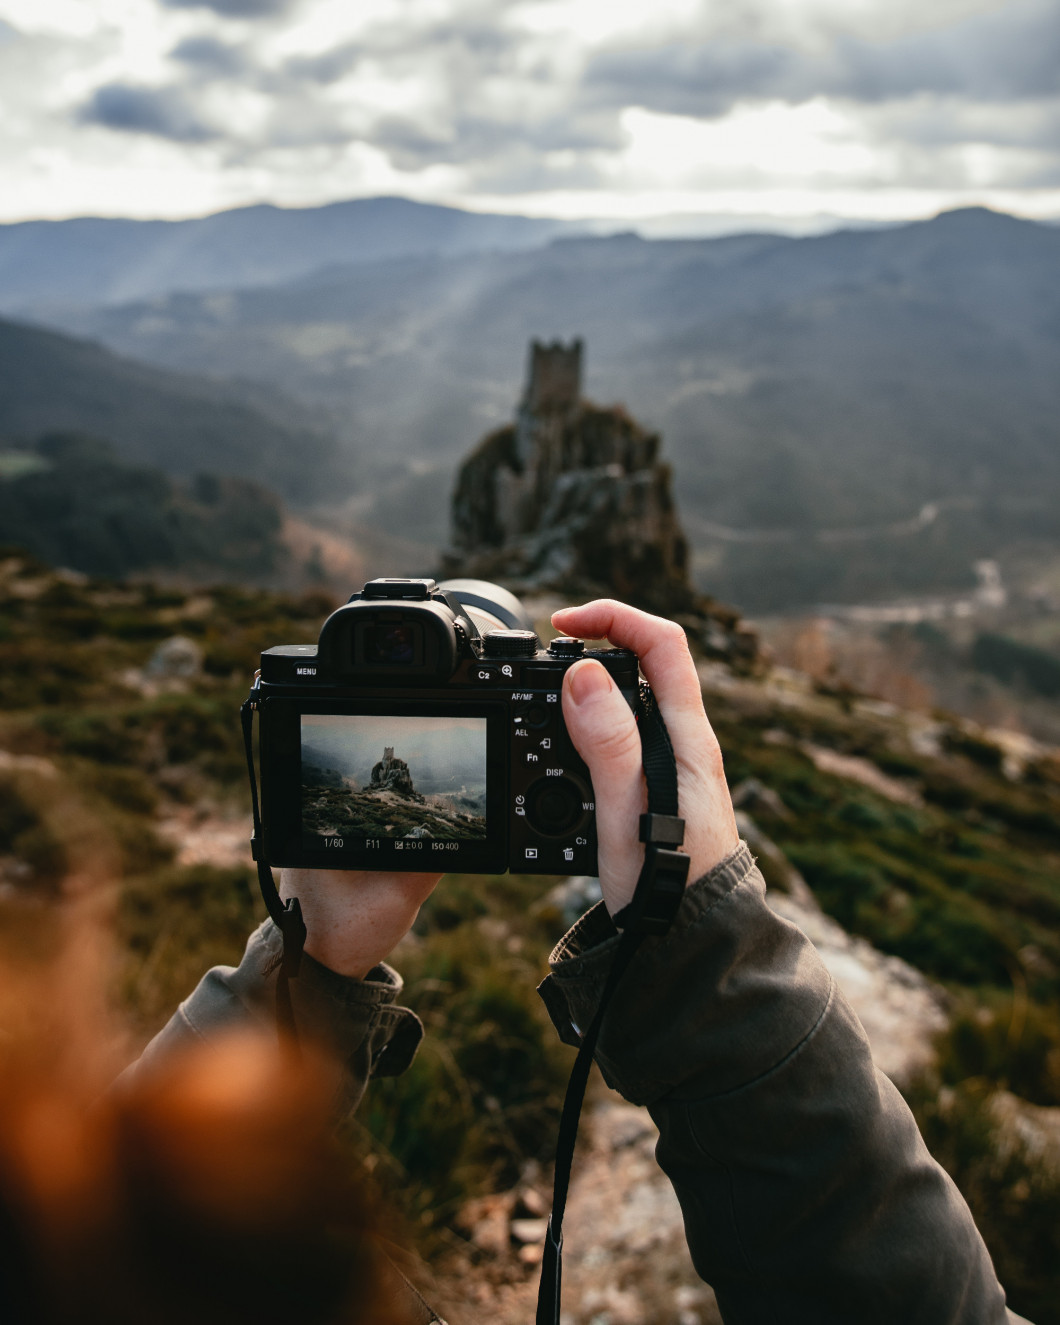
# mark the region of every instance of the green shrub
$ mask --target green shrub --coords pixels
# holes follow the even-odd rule
[[[22,882],[29,887],[40,885],[50,886],[58,882],[66,872],[68,860],[65,847],[52,830],[42,819],[38,811],[21,793],[16,777],[0,777],[0,855],[12,856],[27,872]]]
[[[18,789],[15,779],[7,776],[0,776],[0,852],[5,854],[13,851],[15,841],[21,834],[35,826],[37,822],[37,816],[23,799]]]
[[[992,771],[1000,770],[1003,760],[1003,751],[992,741],[963,730],[952,728],[945,733],[944,744],[947,749],[956,754],[962,755],[976,763]]]
[[[935,1081],[922,1079],[906,1090],[907,1097],[928,1147],[962,1191],[987,1246],[1011,1308],[1038,1325],[1060,1325],[1060,1174],[1047,1167],[1011,1134],[1002,1136],[988,1104],[992,1087],[973,1080],[940,1092]]]
[[[969,1078],[980,1078],[1038,1105],[1060,1106],[1060,1010],[1029,1001],[1025,996],[985,991],[976,1002],[963,1002],[953,1017],[947,1034],[938,1043],[938,1071],[944,1084],[957,1085]]]
[[[112,709],[107,711],[52,711],[41,714],[37,719],[40,729],[53,740],[60,750],[103,764],[136,763],[136,750],[132,739],[130,715],[126,711]]]
[[[408,983],[404,999],[423,1018],[428,1035],[411,1069],[399,1079],[373,1082],[360,1117],[387,1159],[397,1197],[420,1225],[446,1221],[471,1194],[501,1190],[515,1182],[528,1158],[550,1159],[571,1055],[560,1046],[534,989],[544,965],[509,951],[477,923],[466,922],[451,930],[436,930],[400,960]]]
[[[56,884],[68,871],[68,850],[45,823],[38,822],[17,835],[12,844],[12,854],[30,869],[30,875],[26,883]]]
[[[843,823],[868,832],[874,832],[887,826],[890,817],[882,812],[880,808],[868,802],[854,799],[844,802],[838,812],[838,817]]]
[[[123,765],[151,771],[168,764],[195,764],[218,776],[238,776],[244,767],[236,696],[209,694],[166,694],[154,700],[127,705],[92,709],[48,711],[37,716],[37,725],[62,751],[108,765]]]
[[[239,964],[248,936],[264,916],[264,908],[257,894],[257,880],[249,868],[194,867],[161,869],[126,882],[119,893],[118,934],[124,956],[118,982],[118,995],[139,1033],[146,1039],[164,1024],[209,968],[218,964]]]
[[[910,871],[871,845],[826,838],[818,842],[786,844],[787,853],[813,890],[823,908],[849,930],[862,935],[885,951],[895,954],[936,978],[968,984],[1007,983],[1014,941],[1006,942],[993,915],[985,908],[951,894],[939,881],[920,871]]]
[[[912,778],[919,777],[923,768],[923,761],[905,753],[886,749],[877,752],[873,760],[882,771],[892,776]]]
[[[140,815],[152,815],[157,808],[160,797],[156,785],[135,771],[112,765],[97,766],[93,766],[86,783],[92,786],[96,793],[104,797],[118,808]]]
[[[1049,698],[1060,696],[1060,659],[1043,650],[999,634],[984,632],[977,636],[971,649],[971,660],[974,667],[1008,684],[1021,685],[1036,694]]]

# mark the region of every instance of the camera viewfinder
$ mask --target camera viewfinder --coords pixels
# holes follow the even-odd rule
[[[418,633],[414,624],[366,624],[361,629],[362,658],[365,664],[377,666],[411,666],[422,661],[422,648],[417,649]]]

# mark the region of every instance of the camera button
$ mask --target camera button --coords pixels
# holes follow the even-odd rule
[[[474,684],[483,685],[492,685],[497,683],[501,676],[500,670],[495,666],[484,664],[476,664],[470,668],[469,677]]]
[[[554,715],[554,709],[541,702],[533,702],[521,704],[515,708],[515,724],[526,728],[539,729],[549,726]]]

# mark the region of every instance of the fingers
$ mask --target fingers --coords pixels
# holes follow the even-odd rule
[[[700,684],[683,629],[676,624],[612,600],[599,600],[555,613],[553,623],[559,629],[584,638],[605,638],[638,654],[641,669],[654,692],[671,739],[678,768],[680,813],[686,822],[685,849],[692,859],[690,879],[707,872],[735,848],[739,840],[717,739],[705,714]],[[618,869],[621,889],[628,871],[616,863],[622,852],[641,860],[636,819],[643,808],[644,784],[639,764],[639,739],[636,750],[637,772],[631,772],[632,760],[624,748],[622,761],[609,753],[618,741],[617,730],[628,731],[628,709],[624,718],[614,707],[605,712],[602,706],[580,724],[579,752],[591,769],[595,788],[602,887],[605,865]],[[564,714],[570,728],[576,705],[565,703]],[[593,759],[601,762],[602,785],[598,785]],[[593,743],[602,743],[602,750],[593,754]],[[600,666],[587,661],[576,667]],[[616,807],[607,805],[612,796]]]
[[[583,606],[562,609],[553,616],[553,624],[559,629],[581,638],[606,638],[614,645],[630,649],[637,653],[642,671],[652,688],[667,723],[679,724],[681,718],[701,719],[705,718],[700,684],[683,629],[676,623],[644,612],[617,601],[604,599],[591,602]]]
[[[646,808],[646,792],[641,767],[641,748],[637,726],[628,704],[605,669],[596,661],[582,660],[569,669],[565,675],[562,699],[565,724],[572,742],[589,769],[595,797],[598,844],[598,867],[605,904],[613,916],[631,900],[643,858],[643,849],[639,842],[639,818]]]

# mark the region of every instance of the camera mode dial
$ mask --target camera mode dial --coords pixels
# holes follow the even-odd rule
[[[530,630],[491,630],[483,636],[483,653],[486,658],[525,658],[535,656],[540,646],[540,642],[536,633]]]

